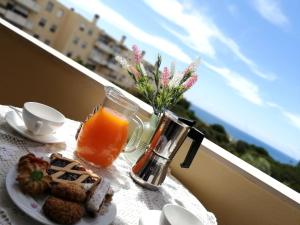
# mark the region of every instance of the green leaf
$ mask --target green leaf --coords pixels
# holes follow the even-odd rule
[[[42,180],[43,176],[44,176],[42,171],[38,170],[34,171],[30,174],[30,176],[31,180],[35,181],[39,181]]]

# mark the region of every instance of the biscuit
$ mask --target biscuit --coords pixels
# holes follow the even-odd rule
[[[84,189],[84,188],[79,185],[70,183],[58,183],[57,185],[53,185],[51,189],[52,196],[53,195],[57,197],[62,198],[66,200],[78,202],[84,202],[86,198],[86,193]]]
[[[74,224],[80,220],[84,214],[84,210],[82,206],[80,204],[73,202],[68,201],[54,197],[49,197],[45,202],[43,206],[43,211],[47,218],[51,220],[60,224],[69,225]]]

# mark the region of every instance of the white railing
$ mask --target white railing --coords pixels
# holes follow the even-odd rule
[[[39,12],[40,8],[38,4],[36,4],[38,3],[32,0],[16,0],[18,3],[33,11],[38,12]]]
[[[107,60],[106,59],[102,59],[104,58],[97,52],[98,51],[92,50],[90,55],[89,56],[90,59],[97,63],[102,65],[106,65],[107,64]]]
[[[99,49],[104,51],[110,54],[113,54],[114,53],[112,48],[104,43],[100,41],[97,41],[95,45],[97,45],[95,46],[99,48]]]
[[[119,65],[115,64],[116,63],[109,62],[107,65],[109,68],[115,71],[119,71],[120,69]]]
[[[25,18],[12,11],[8,10],[6,10],[5,14],[4,12],[4,17],[8,20],[16,24],[29,30],[31,30],[33,26],[33,24]]]

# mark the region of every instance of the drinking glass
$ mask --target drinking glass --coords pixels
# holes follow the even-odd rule
[[[139,108],[139,106],[127,98],[115,88],[111,87],[105,87],[105,92],[106,96],[102,105],[99,110],[86,121],[82,127],[77,140],[77,147],[76,152],[79,158],[83,159],[96,166],[105,167],[110,166],[117,157],[118,157],[122,150],[127,151],[134,151],[137,145],[143,132],[143,122],[136,114]],[[126,146],[128,138],[130,120],[136,124],[138,132],[135,132],[135,136],[130,139],[131,145]]]

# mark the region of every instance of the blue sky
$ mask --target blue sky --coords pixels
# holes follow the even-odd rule
[[[186,93],[185,97],[198,106],[202,108],[297,159],[300,159],[300,146],[298,142],[300,135],[300,77],[299,73],[300,43],[300,22],[299,17],[300,1],[294,0],[287,1],[271,0],[246,0],[242,1],[218,0],[203,1],[195,0],[143,0],[139,1],[133,0],[59,0],[63,3],[90,19],[96,13],[100,15],[99,26],[117,39],[120,39],[123,34],[127,35],[126,46],[136,44],[146,51],[146,59],[154,63],[158,51],[163,57],[163,63],[166,67],[174,60],[177,64],[177,68],[180,72],[194,59],[200,56],[202,63],[198,70],[199,80],[195,86]]]

